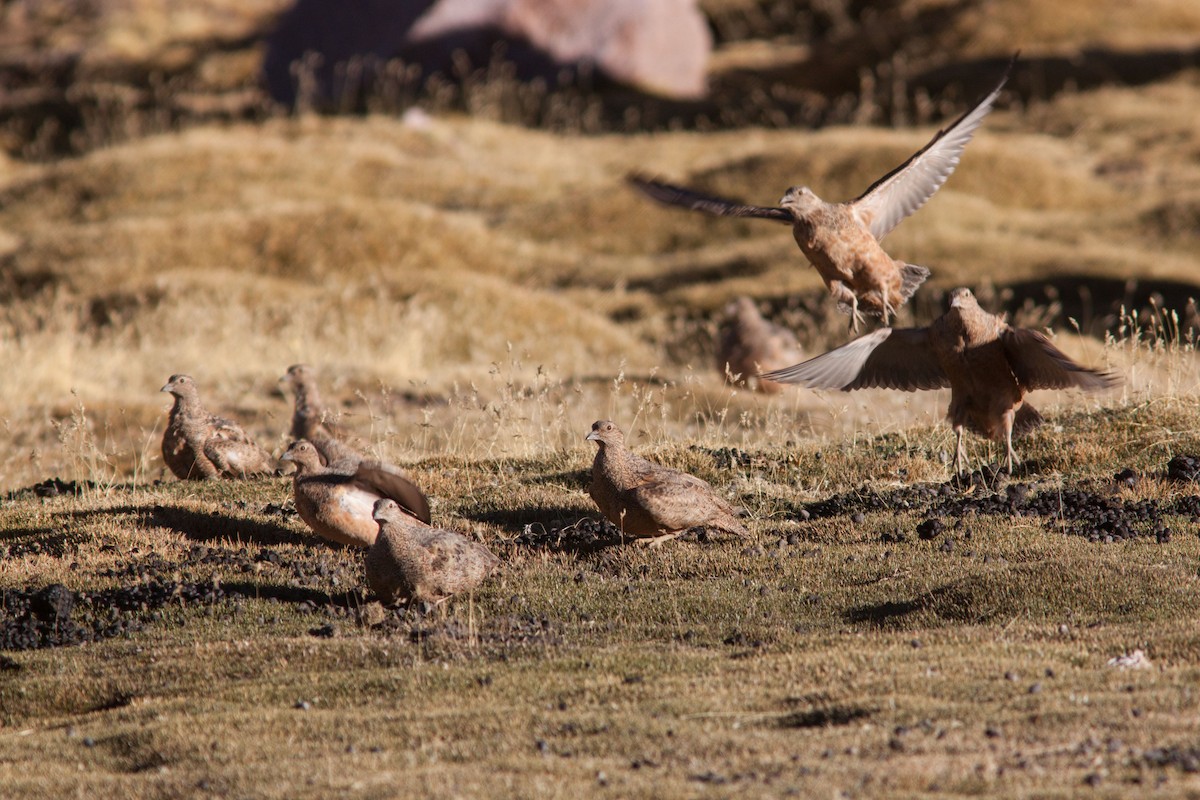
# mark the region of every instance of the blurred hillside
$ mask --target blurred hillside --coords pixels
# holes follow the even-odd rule
[[[0,147],[0,370],[0,409],[13,445],[0,454],[0,486],[14,487],[56,472],[108,480],[158,475],[157,437],[168,402],[155,391],[173,372],[191,372],[212,407],[239,415],[261,438],[279,446],[289,411],[274,382],[289,364],[305,360],[320,367],[349,424],[394,457],[516,454],[577,445],[593,419],[611,415],[652,436],[690,436],[743,447],[768,438],[888,431],[940,420],[946,399],[938,394],[830,397],[795,390],[771,401],[726,388],[709,362],[717,312],[731,296],[749,293],[815,351],[845,341],[845,325],[785,230],[753,221],[716,220],[652,205],[623,186],[623,175],[641,170],[768,205],[790,184],[806,183],[828,199],[850,199],[920,146],[992,82],[1014,50],[1023,54],[1005,94],[942,191],[887,239],[890,253],[934,272],[901,324],[939,315],[943,291],[964,283],[1024,323],[1055,326],[1063,347],[1087,362],[1123,364],[1130,352],[1069,334],[1074,321],[1087,333],[1127,336],[1164,306],[1177,310],[1186,331],[1200,265],[1200,6],[1189,2],[759,2],[719,0],[703,3],[716,41],[707,99],[677,103],[619,88],[521,86],[489,65],[429,88],[384,87],[352,114],[288,115],[268,103],[259,81],[266,37],[285,2],[197,2],[182,11],[162,0],[7,2],[0,9]],[[1192,391],[1191,367],[1146,365],[1131,376],[1129,393]]]

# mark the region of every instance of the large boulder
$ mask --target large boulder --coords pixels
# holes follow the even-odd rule
[[[700,97],[706,92],[706,67],[712,44],[708,24],[693,0],[410,0],[402,4],[389,0],[297,0],[269,40],[264,70],[271,96],[287,105],[297,103],[300,76],[311,76],[314,83],[303,91],[318,103],[337,103],[347,87],[358,91],[383,62],[394,59],[419,67],[422,80],[434,74],[458,75],[464,57],[473,68],[486,67],[498,51],[515,65],[518,79],[544,78],[556,82],[565,71],[584,70],[645,92],[679,99]]]

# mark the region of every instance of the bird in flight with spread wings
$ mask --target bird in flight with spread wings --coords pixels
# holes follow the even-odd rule
[[[1013,434],[1022,435],[1038,427],[1045,419],[1023,399],[1031,390],[1077,388],[1092,391],[1119,385],[1120,377],[1076,364],[1038,331],[1011,327],[1003,318],[984,311],[968,288],[953,290],[949,311],[925,328],[894,329],[883,328],[806,362],[760,376],[775,382],[797,384],[810,388],[848,391],[866,388],[887,388],[907,391],[951,388],[948,416],[956,435],[955,475],[964,459],[962,440],[964,427],[986,438],[1005,442],[1008,472],[1017,460],[1012,444]]]
[[[720,216],[765,218],[792,225],[797,244],[821,276],[842,311],[851,315],[850,330],[857,331],[863,313],[881,317],[885,325],[930,274],[927,268],[892,259],[883,249],[880,242],[894,227],[925,204],[954,171],[969,140],[991,110],[1010,74],[1015,57],[994,89],[948,127],[938,132],[927,145],[867,189],[858,199],[845,203],[827,203],[805,186],[790,187],[780,201],[780,207],[753,206],[638,175],[628,176],[631,184],[656,201]]]

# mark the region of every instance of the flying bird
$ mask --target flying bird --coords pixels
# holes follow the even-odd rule
[[[793,363],[804,356],[795,336],[791,331],[765,319],[752,299],[743,296],[730,301],[725,308],[725,319],[719,331],[716,365],[727,381],[765,393],[778,393],[783,387],[779,384],[759,378],[759,373]]]
[[[189,375],[173,374],[160,391],[170,393],[174,399],[162,441],[162,453],[165,464],[179,479],[200,480],[215,478],[242,478],[275,472],[277,464],[268,452],[256,444],[242,428],[231,420],[211,414],[202,406],[195,380]]]
[[[431,518],[428,502],[420,488],[397,466],[374,461],[344,462],[324,465],[314,445],[306,440],[299,440],[291,443],[281,458],[296,465],[293,483],[296,510],[304,521],[318,535],[338,543],[368,547],[375,543],[379,530],[373,515],[374,503],[383,498],[392,499],[409,514],[427,524]]]
[[[656,201],[720,216],[764,218],[791,225],[797,244],[821,276],[842,312],[851,314],[850,329],[856,332],[864,314],[881,317],[885,326],[929,274],[929,269],[890,258],[880,243],[894,227],[925,204],[954,171],[969,140],[991,110],[1011,72],[1012,61],[993,90],[906,161],[875,182],[859,198],[842,204],[823,201],[808,186],[794,186],[786,190],[778,207],[755,206],[637,175],[628,176],[631,184]]]
[[[316,382],[316,375],[313,368],[304,364],[297,364],[290,367],[279,382],[289,384],[293,390],[295,403],[290,434],[294,440],[305,439],[314,445],[325,464],[341,463],[356,463],[364,459],[361,451],[347,442],[348,434],[334,422],[322,402]]]
[[[594,460],[589,494],[604,516],[626,535],[648,545],[657,545],[696,527],[708,527],[745,537],[748,533],[731,505],[717,494],[710,484],[691,475],[652,462],[633,453],[626,447],[623,433],[612,421],[596,421],[585,439],[597,442],[598,450]]]
[[[413,518],[389,499],[380,499],[374,504],[373,517],[379,527],[378,536],[365,557],[365,571],[368,584],[385,606],[402,599],[438,603],[456,594],[473,589],[494,572],[501,560],[484,546],[456,532],[432,527]]]
[[[1032,390],[1078,388],[1090,391],[1112,388],[1120,383],[1120,377],[1076,364],[1038,331],[1011,327],[1004,319],[983,310],[970,290],[961,287],[951,293],[950,309],[928,327],[903,329],[882,328],[827,353],[794,366],[768,373],[763,378],[812,388],[848,391],[866,388],[886,388],[907,391],[951,388],[948,416],[956,435],[955,474],[964,460],[963,428],[986,438],[1005,443],[1008,472],[1018,460],[1012,445],[1013,434],[1022,435],[1038,427],[1045,419],[1023,399]]]

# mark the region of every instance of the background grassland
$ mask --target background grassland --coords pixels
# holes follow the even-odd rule
[[[1200,214],[1200,71],[1162,68],[1195,52],[1200,23],[1192,3],[902,3],[704,2],[718,37],[713,83],[731,118],[677,130],[622,130],[588,98],[523,97],[565,127],[513,125],[512,88],[481,80],[429,114],[283,117],[260,110],[253,85],[259,35],[283,3],[137,2],[4,6],[4,58],[24,47],[18,12],[48,54],[82,49],[76,97],[102,97],[71,136],[0,134],[0,399],[7,444],[0,456],[0,587],[9,602],[60,583],[78,595],[73,619],[122,622],[118,635],[80,646],[14,651],[0,655],[0,785],[8,796],[665,796],[1197,796],[1200,756],[1197,515],[1187,510],[1195,486],[1164,478],[1171,457],[1200,451],[1194,306]],[[732,296],[751,294],[814,353],[845,342],[844,325],[784,228],[659,209],[625,188],[624,175],[641,170],[766,205],[801,181],[829,199],[850,199],[925,142],[994,78],[993,66],[1019,46],[1026,64],[942,191],[888,237],[888,251],[934,272],[901,321],[921,325],[942,312],[942,292],[963,284],[1022,324],[1052,327],[1057,345],[1082,361],[1121,372],[1126,386],[1107,395],[1034,394],[1050,423],[1017,446],[1028,465],[1017,477],[946,484],[954,437],[942,422],[946,392],[754,395],[726,386],[709,362],[719,311]],[[196,486],[165,479],[158,448],[168,402],[157,390],[174,371],[194,374],[207,403],[281,451],[291,409],[276,380],[297,361],[314,364],[340,420],[427,487],[436,521],[482,539],[506,561],[499,578],[431,615],[379,614],[363,587],[360,554],[318,542],[291,513],[287,479]],[[595,418],[618,420],[639,452],[702,476],[747,509],[751,541],[690,537],[651,551],[596,539],[595,510],[582,488],[593,450],[582,438]],[[970,502],[1029,483],[1031,496],[1065,497],[1061,514],[967,513],[930,541],[917,538],[935,496]],[[1153,502],[1170,537],[1137,520],[1135,539],[1090,542],[1068,501],[1074,491],[1125,510]],[[52,476],[92,483],[77,494],[42,499],[23,488]],[[1105,663],[1140,647],[1154,666],[1125,672]],[[812,105],[821,129],[789,121],[795,95]],[[248,97],[243,113],[208,118],[194,109]],[[876,503],[893,492],[917,492],[909,508]],[[995,460],[996,448],[972,439],[973,461]],[[1125,467],[1144,476],[1133,488],[1112,479]],[[938,68],[963,79],[935,88]]]

